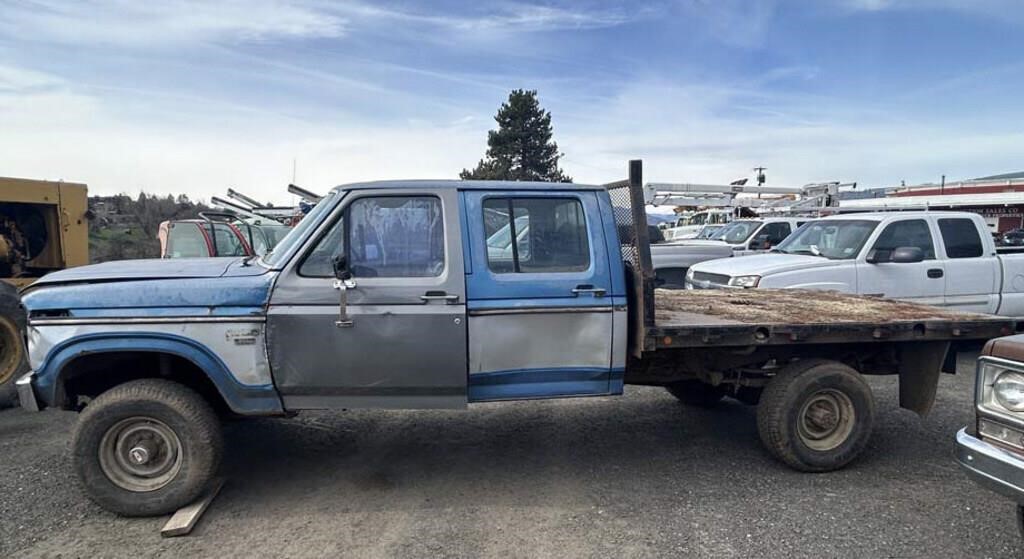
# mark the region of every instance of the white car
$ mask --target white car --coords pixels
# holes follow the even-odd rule
[[[686,279],[687,288],[795,288],[829,290],[895,298],[954,308],[958,310],[1024,317],[1024,254],[997,254],[995,245],[981,216],[970,212],[913,212],[847,214],[808,222],[770,253],[743,258],[710,260],[690,267]]]
[[[770,217],[766,218],[738,219],[725,226],[707,226],[706,228],[721,227],[707,239],[695,239],[669,242],[664,244],[652,244],[651,248],[653,269],[661,287],[680,289],[684,287],[684,279],[688,269],[695,264],[714,259],[755,254],[766,251],[782,242],[794,230],[804,223],[807,218]]]

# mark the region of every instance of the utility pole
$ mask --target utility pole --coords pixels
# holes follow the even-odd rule
[[[764,172],[766,168],[762,166],[759,166],[752,169],[757,172],[756,178],[758,186],[762,186],[765,182],[766,178],[765,177]]]

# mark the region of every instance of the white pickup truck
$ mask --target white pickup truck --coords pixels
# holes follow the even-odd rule
[[[778,245],[809,218],[767,217],[738,219],[724,226],[706,239],[692,239],[651,245],[652,260],[655,273],[661,287],[680,289],[684,288],[685,277],[688,269],[695,264],[709,260],[762,253]]]
[[[912,212],[853,214],[829,217],[809,222],[769,253],[738,259],[719,259],[696,264],[688,270],[686,282],[687,288],[794,288],[827,290],[895,298],[967,311],[1024,317],[1024,254],[999,254],[983,219],[972,212]]]

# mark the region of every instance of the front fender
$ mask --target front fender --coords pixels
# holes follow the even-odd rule
[[[233,412],[246,415],[278,414],[283,412],[281,401],[272,383],[257,385],[247,385],[239,382],[220,358],[206,347],[194,340],[183,336],[160,332],[105,332],[79,335],[60,342],[51,349],[36,371],[35,384],[37,395],[50,406],[57,400],[68,372],[66,366],[76,358],[85,355],[120,352],[149,352],[170,354],[186,359],[203,371]]]

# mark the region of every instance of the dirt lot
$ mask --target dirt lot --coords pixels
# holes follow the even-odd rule
[[[163,540],[158,533],[164,519],[122,519],[100,510],[80,494],[72,478],[65,450],[73,413],[0,411],[0,556],[126,557],[141,556],[250,557],[256,556],[447,557],[648,557],[1020,557],[1024,551],[1013,524],[1011,503],[967,481],[952,459],[953,435],[970,418],[973,371],[966,360],[958,376],[943,376],[936,410],[926,421],[897,408],[893,379],[872,379],[880,411],[875,435],[864,457],[842,472],[818,475],[798,474],[771,460],[759,446],[752,408],[731,402],[711,411],[684,408],[660,389],[628,388],[624,398],[484,404],[466,413],[433,412],[310,414],[293,419],[233,423],[228,426],[227,485],[191,538]]]

